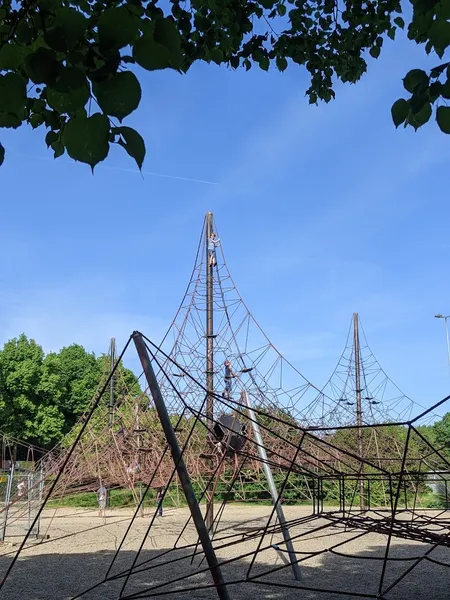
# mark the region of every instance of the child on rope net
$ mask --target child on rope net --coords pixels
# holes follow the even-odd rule
[[[232,388],[232,379],[236,377],[232,369],[231,362],[227,359],[224,363],[225,369],[224,376],[224,380],[225,388],[223,394],[222,392],[222,397],[229,399],[231,398]]]
[[[209,266],[213,266],[217,265],[216,254],[216,249],[220,244],[220,239],[216,238],[216,234],[212,231],[208,242],[209,260]]]

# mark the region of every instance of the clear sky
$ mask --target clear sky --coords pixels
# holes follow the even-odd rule
[[[449,163],[450,138],[439,132],[434,122],[421,131],[395,130],[390,117],[390,104],[402,95],[401,79],[410,68],[435,64],[436,60],[424,61],[423,50],[403,41],[388,44],[380,59],[370,63],[369,72],[358,85],[337,87],[337,99],[329,105],[309,106],[304,94],[309,84],[304,70],[294,65],[286,72],[233,71],[199,64],[186,75],[140,72],[143,89],[143,104],[125,123],[141,130],[148,148],[143,177],[137,173],[131,159],[118,148],[92,176],[89,167],[63,157],[54,162],[44,144],[44,130],[0,131],[8,155],[0,171],[1,218],[0,223],[0,343],[23,332],[35,338],[48,352],[77,341],[95,352],[107,351],[110,336],[115,336],[120,346],[135,328],[158,340],[170,323],[189,278],[205,211],[214,211],[229,267],[243,298],[276,346],[317,386],[323,386],[343,349],[352,313],[358,310],[370,345],[382,366],[404,392],[426,406],[450,392],[443,322],[432,318],[436,312],[450,313]]]

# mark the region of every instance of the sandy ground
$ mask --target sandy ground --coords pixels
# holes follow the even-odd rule
[[[273,544],[283,548],[281,532],[261,534],[271,510],[269,506],[228,505],[221,518],[215,537],[214,544],[231,600],[281,599],[332,600],[369,595],[374,598],[447,600],[449,596],[450,568],[422,558],[425,554],[450,566],[450,548],[441,546],[431,551],[432,545],[393,538],[382,589],[387,588],[404,572],[416,565],[398,585],[383,595],[378,595],[387,535],[345,526],[327,518],[309,518],[311,511],[304,507],[285,507],[286,519],[295,524],[289,529],[300,564],[302,582],[295,582],[286,552],[275,549]],[[78,597],[91,600],[123,598],[214,599],[219,598],[201,551],[194,552],[197,538],[192,524],[184,528],[188,515],[187,509],[166,509],[162,518],[157,518],[146,536],[152,514],[135,519],[117,556],[116,552],[130,522],[131,511],[119,510],[108,512],[105,522],[92,510],[59,509],[58,511],[46,510],[40,524],[41,534],[51,536],[37,544],[34,540],[25,547],[0,592],[1,600],[67,600]],[[17,536],[0,547],[0,576],[4,575],[20,540]],[[124,576],[135,561],[134,573],[128,578]]]

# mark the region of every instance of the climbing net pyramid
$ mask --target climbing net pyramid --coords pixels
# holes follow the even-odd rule
[[[256,323],[238,293],[225,264],[221,247],[216,248],[213,264],[207,242],[214,222],[207,217],[189,286],[172,325],[160,345],[135,331],[115,365],[135,344],[146,377],[141,377],[144,393],[125,389],[115,400],[113,420],[106,396],[112,372],[89,410],[57,453],[46,458],[45,507],[78,490],[95,489],[100,485],[134,489],[137,481],[141,484],[134,511],[121,528],[117,522],[96,525],[114,533],[114,546],[95,570],[89,568],[90,557],[78,556],[77,563],[86,575],[70,581],[71,598],[176,598],[195,592],[196,597],[286,597],[305,596],[395,598],[416,578],[450,566],[448,555],[450,527],[444,490],[442,510],[430,512],[420,506],[420,498],[430,478],[438,478],[445,488],[450,466],[446,452],[427,439],[419,426],[431,416],[448,411],[449,398],[422,412],[388,380],[364,341],[355,341],[355,329],[332,377],[322,391],[312,385],[279,354]],[[164,485],[164,500],[179,494],[187,505],[160,523],[156,506],[149,509],[145,500]],[[251,508],[251,519],[240,518],[237,501],[248,500],[248,483],[260,483],[269,505]],[[17,561],[17,556],[26,557],[40,541],[27,545],[25,540],[6,568],[2,586],[8,592],[27,561]],[[62,544],[68,532],[60,531],[44,543]],[[70,534],[82,540],[91,530],[81,529]],[[288,505],[291,491],[295,490],[296,505]],[[298,506],[299,498],[310,501],[307,507]],[[227,360],[232,371],[224,372]],[[41,578],[49,575],[41,568]],[[332,497],[330,506],[323,500]]]
[[[370,349],[358,314],[354,313],[344,349],[333,373],[321,392],[301,413],[307,423],[323,424],[329,427],[355,424],[358,417],[357,412],[359,407],[361,423],[368,424],[398,422],[405,421],[424,409],[401,391],[385,372]]]

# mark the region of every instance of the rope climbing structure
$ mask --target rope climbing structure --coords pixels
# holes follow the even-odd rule
[[[424,570],[449,568],[450,529],[447,489],[450,466],[447,450],[428,436],[422,425],[450,410],[448,397],[423,410],[391,383],[369,350],[357,314],[353,318],[347,346],[330,380],[321,390],[312,385],[269,341],[242,301],[226,265],[221,240],[211,213],[207,214],[187,292],[162,343],[157,344],[136,330],[115,360],[93,404],[58,450],[46,457],[44,501],[35,517],[78,489],[116,488],[133,490],[135,507],[117,538],[118,524],[105,520],[95,528],[104,527],[114,538],[114,545],[100,568],[89,569],[90,556],[79,556],[77,565],[85,562],[85,577],[71,580],[71,597],[131,599],[157,597],[178,598],[188,594],[206,598],[257,597],[282,591],[283,597],[296,599],[300,589],[305,597],[342,597],[393,598]],[[134,346],[143,369],[138,385],[114,394],[123,357]],[[3,572],[0,588],[10,589],[24,562],[16,560],[34,549],[27,535]],[[440,510],[428,510],[420,501],[430,481],[441,483]],[[238,519],[238,501],[250,502],[251,525]],[[176,505],[164,526],[158,518],[163,504]],[[45,543],[60,544],[68,532],[60,532]],[[90,532],[81,529],[70,534],[81,539]],[[267,501],[260,507],[251,502],[257,499]]]

